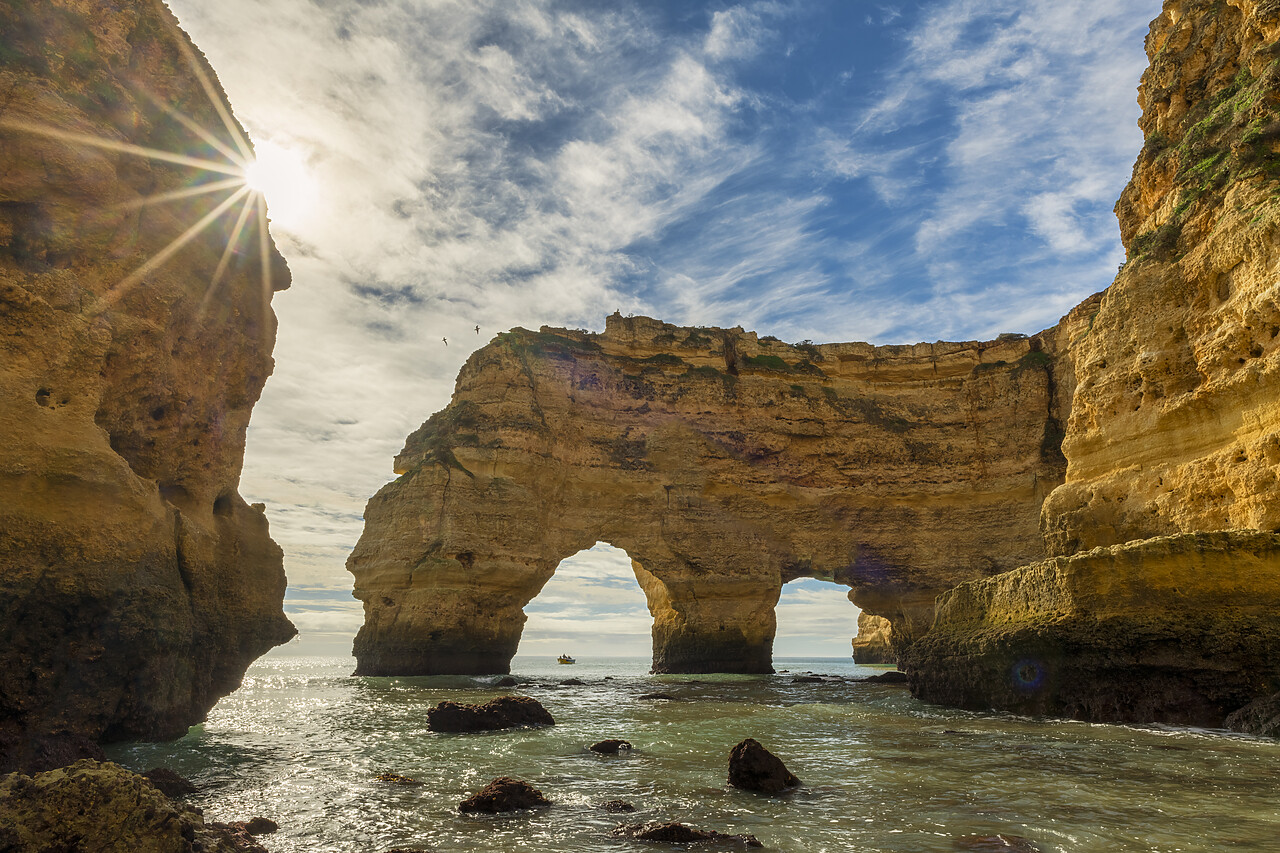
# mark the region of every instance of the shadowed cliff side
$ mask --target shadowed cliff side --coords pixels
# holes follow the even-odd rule
[[[1062,480],[1061,403],[1069,394],[1054,377],[1057,331],[993,341],[878,347],[862,344],[791,345],[739,329],[687,328],[614,314],[602,334],[557,329],[513,330],[472,355],[460,373],[452,403],[410,436],[395,465],[399,476],[368,503],[365,531],[348,563],[367,617],[354,645],[362,675],[507,671],[525,619],[522,611],[565,558],[602,540],[628,552],[653,616],[653,667],[660,672],[770,671],[775,607],[783,582],[810,576],[848,585],[858,606],[893,619],[895,638],[907,641],[932,619],[932,598],[961,580],[986,576],[1043,557],[1037,517],[1044,495]]]
[[[1078,379],[1063,447],[1068,462],[1066,480],[1045,502],[1041,521],[1049,554],[1075,556],[1024,567],[998,579],[967,585],[940,599],[937,623],[904,657],[916,696],[933,702],[1110,720],[1190,722],[1221,726],[1228,711],[1280,689],[1280,550],[1273,532],[1280,528],[1280,265],[1280,3],[1270,0],[1167,0],[1146,41],[1151,62],[1138,91],[1146,142],[1116,209],[1129,260],[1091,313],[1082,333],[1065,342]]]
[[[250,661],[296,633],[281,611],[285,581],[280,550],[269,537],[263,507],[247,505],[237,492],[249,414],[271,370],[275,325],[270,292],[289,286],[288,270],[261,228],[265,208],[237,189],[228,158],[238,147],[218,111],[230,111],[210,72],[160,0],[111,3],[53,0],[44,3],[0,2],[0,329],[0,742],[0,768],[62,764],[98,740],[179,737],[221,697],[237,687]],[[179,248],[173,240],[200,222],[208,226]],[[223,166],[221,171],[192,164],[192,158]]]

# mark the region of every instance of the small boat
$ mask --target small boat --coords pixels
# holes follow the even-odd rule
[[[570,656],[563,654],[557,658],[558,664],[575,664],[576,660]]]

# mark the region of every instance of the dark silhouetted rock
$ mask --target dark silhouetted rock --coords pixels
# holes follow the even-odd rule
[[[639,696],[639,698],[643,700],[654,700],[679,701],[677,697],[664,693],[650,693]]]
[[[629,741],[614,739],[606,739],[591,745],[589,749],[595,752],[605,754],[616,754],[622,749],[631,750],[632,746]]]
[[[422,784],[413,778],[393,773],[380,773],[375,778],[379,781],[403,785],[417,785]]]
[[[870,676],[860,680],[865,683],[900,684],[904,685],[908,683],[908,677],[906,673],[898,671],[889,671],[878,675]]]
[[[785,789],[799,785],[800,781],[795,775],[788,771],[782,761],[766,749],[754,739],[748,738],[734,747],[730,753],[728,782],[735,787],[774,795]]]
[[[1280,692],[1269,696],[1261,697],[1227,716],[1224,726],[1231,731],[1267,737],[1280,737]]]
[[[495,684],[495,686],[502,687],[511,687],[517,685],[517,681],[514,677],[507,675],[499,679]]]
[[[799,684],[800,683],[819,683],[825,680],[819,676],[805,675],[795,677],[791,681],[791,683]]]
[[[612,800],[602,803],[601,808],[608,813],[630,813],[636,810],[634,805],[629,802],[621,800]]]
[[[197,791],[197,787],[188,780],[167,768],[157,767],[140,774],[146,779],[164,795],[171,798],[178,798]]]
[[[759,847],[764,846],[752,835],[733,835],[695,829],[679,823],[656,823],[620,825],[612,832],[615,836],[645,841],[684,844],[704,842],[735,843],[745,847]]]
[[[561,686],[580,686],[585,685],[585,682],[579,679],[575,678],[571,678],[560,681]]]
[[[1013,835],[998,834],[989,836],[983,835],[970,835],[957,838],[955,845],[957,849],[971,853],[1041,853],[1041,848],[1026,838]]]
[[[172,800],[141,776],[112,763],[82,760],[68,766],[30,776],[14,773],[0,779],[0,850],[44,853],[80,851],[203,851],[207,853],[262,853],[263,849],[245,833],[217,824],[206,824],[198,809]]]
[[[459,810],[464,813],[495,813],[527,809],[547,807],[552,803],[539,791],[526,782],[508,777],[500,777],[495,779],[481,791],[460,803]]]
[[[237,822],[232,825],[243,825],[246,832],[253,836],[257,836],[269,834],[276,832],[279,828],[278,824],[274,821],[260,816],[256,816],[245,822]]]
[[[487,731],[527,726],[547,726],[556,724],[553,718],[538,701],[529,697],[505,696],[477,705],[446,701],[440,703],[427,711],[428,730],[440,732],[464,732]]]

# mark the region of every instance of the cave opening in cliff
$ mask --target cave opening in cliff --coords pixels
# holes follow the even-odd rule
[[[858,632],[857,622],[860,611],[848,598],[849,587],[837,583],[811,578],[800,578],[784,584],[775,611],[777,627],[773,648],[774,659],[793,657],[849,657],[852,639]]]
[[[599,541],[593,546],[563,560],[539,593],[523,610],[528,618],[520,640],[518,655],[553,655],[625,657],[650,657],[652,648],[651,631],[652,621],[643,592],[638,584],[627,552]]]

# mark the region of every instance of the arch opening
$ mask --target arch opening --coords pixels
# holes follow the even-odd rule
[[[650,657],[652,621],[645,593],[638,583],[628,552],[603,541],[562,560],[534,598],[524,608],[526,620],[516,655],[556,656],[564,653],[576,657]]]
[[[777,627],[773,645],[774,660],[782,658],[849,657],[851,639],[858,633],[858,620],[861,610],[849,599],[849,587],[839,583],[810,577],[800,577],[784,584],[775,609]]]

